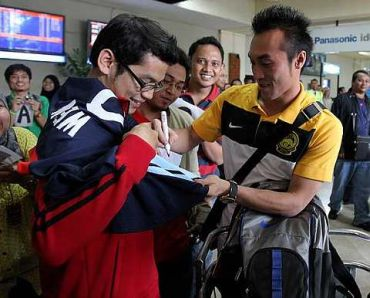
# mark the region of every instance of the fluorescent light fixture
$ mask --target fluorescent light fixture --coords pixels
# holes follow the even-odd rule
[[[337,65],[329,63],[323,63],[323,74],[327,74],[338,75],[340,74],[340,67]]]
[[[65,56],[57,55],[50,55],[40,54],[30,53],[18,52],[0,51],[0,59],[6,59],[27,60],[34,61],[51,62],[64,63],[67,61],[66,60]]]
[[[370,52],[358,52],[358,54],[366,56],[370,56]]]

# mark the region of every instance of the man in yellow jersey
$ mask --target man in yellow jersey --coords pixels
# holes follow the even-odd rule
[[[338,119],[328,110],[318,108],[315,98],[308,94],[300,82],[300,74],[307,58],[311,53],[313,45],[312,39],[307,30],[310,22],[305,16],[290,7],[272,6],[256,15],[252,23],[254,34],[249,53],[253,74],[257,83],[233,87],[223,92],[205,112],[187,129],[176,130],[171,139],[172,150],[183,153],[204,140],[211,142],[223,135],[222,145],[224,155],[225,177],[230,180],[240,168],[258,148],[263,148],[268,152],[238,186],[233,181],[220,179],[216,176],[209,176],[198,182],[209,186],[209,196],[228,195],[234,197],[237,203],[258,211],[290,217],[299,214],[313,198],[324,181],[331,181],[342,135],[342,126]],[[254,184],[272,180],[277,181],[288,181],[287,191],[282,192],[252,188]],[[297,128],[292,125],[299,114],[314,102],[318,113]],[[278,133],[283,134],[284,127],[292,128],[279,144],[273,144],[268,136],[273,136]],[[154,122],[160,139],[164,140],[159,122]],[[306,136],[304,146],[302,136]],[[302,154],[296,154],[300,149]]]

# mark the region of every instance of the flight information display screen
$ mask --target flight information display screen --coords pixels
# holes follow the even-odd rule
[[[41,54],[64,57],[64,25],[65,21],[64,16],[15,8],[5,7],[0,6],[0,51],[17,52]],[[7,57],[3,57],[4,53],[1,54],[0,58],[9,58]],[[10,59],[14,59],[11,54],[8,54]]]

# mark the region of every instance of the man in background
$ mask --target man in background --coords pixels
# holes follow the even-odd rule
[[[310,89],[306,91],[313,96],[316,100],[322,103],[323,103],[323,93],[320,89],[320,87],[317,79],[312,79],[310,83]]]
[[[329,207],[330,205],[329,219],[336,219],[341,209],[342,202],[345,194],[349,197],[345,198],[354,204],[354,214],[353,225],[362,228],[367,231],[370,231],[370,218],[368,201],[370,196],[370,185],[368,181],[370,174],[370,160],[356,160],[355,156],[356,150],[356,141],[358,136],[370,137],[370,123],[369,119],[370,113],[370,103],[365,91],[369,86],[370,81],[369,74],[363,70],[357,70],[352,77],[352,86],[348,92],[340,95],[334,101],[332,107],[332,111],[342,123],[344,130],[341,149],[335,168],[334,175],[333,190],[330,199]],[[347,191],[349,186],[351,186],[350,191]]]
[[[37,137],[40,135],[41,131],[45,124],[48,114],[49,102],[46,97],[33,94],[30,91],[32,76],[31,69],[25,65],[21,64],[13,64],[6,69],[4,73],[5,78],[11,92],[6,98],[12,117],[12,123],[16,126],[22,126],[31,131]]]
[[[245,75],[244,80],[243,78],[243,83],[246,84],[248,84],[255,83],[255,79],[254,79],[253,75]]]
[[[180,97],[186,101],[205,110],[206,110],[215,99],[219,95],[220,91],[216,83],[219,79],[224,67],[223,61],[224,59],[224,52],[222,46],[218,40],[212,36],[207,36],[196,41],[189,47],[189,56],[191,60],[191,76],[187,88],[186,93]],[[223,164],[222,149],[221,145],[216,142],[203,142],[199,148],[198,157],[200,173],[203,177],[212,174],[220,174],[217,166]]]
[[[155,255],[159,276],[160,296],[163,298],[181,297],[186,298],[190,298],[192,283],[193,261],[192,263],[191,242],[186,223],[187,217],[185,213],[183,215],[155,229],[154,237],[155,247]],[[191,125],[193,118],[186,112],[178,108],[170,106],[180,95],[184,89],[186,80],[190,72],[190,64],[187,55],[179,48],[179,58],[176,64],[169,66],[167,70],[163,81],[164,87],[162,90],[155,92],[152,99],[142,104],[133,116],[138,123],[149,122],[155,119],[161,119],[161,112],[165,111],[167,114],[169,128],[184,128]],[[197,148],[195,148],[181,155],[171,151],[169,157],[164,150],[160,151],[161,155],[165,158],[185,169],[199,175],[199,171],[197,155]]]

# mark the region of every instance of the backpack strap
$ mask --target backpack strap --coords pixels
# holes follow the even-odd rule
[[[301,111],[297,116],[292,126],[299,127],[303,124],[308,121],[326,108],[321,102],[316,101],[314,102],[302,110]]]
[[[226,206],[227,205],[217,198],[205,222],[204,222],[200,236],[201,240],[204,241],[208,234],[217,227],[217,225],[219,222],[223,211]],[[249,158],[236,173],[232,178],[237,184],[241,184],[253,169],[267,153],[264,149],[258,148]],[[300,112],[293,123],[293,127],[298,127],[308,121],[322,111],[326,107],[319,102],[315,101]],[[232,226],[233,219],[230,224]],[[239,213],[239,209],[237,213]]]
[[[334,274],[334,275],[343,285],[353,296],[355,298],[362,298],[361,293],[359,288],[355,280],[343,263],[343,262],[340,257],[330,240],[329,241],[329,248],[331,253],[332,261],[332,267]]]

